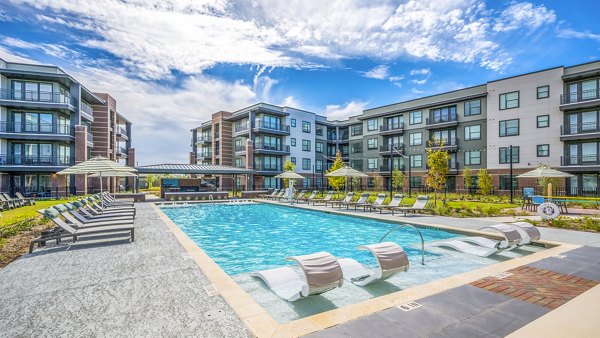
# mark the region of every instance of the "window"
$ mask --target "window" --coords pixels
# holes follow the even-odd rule
[[[481,126],[479,125],[474,125],[472,126],[465,126],[465,134],[464,139],[467,140],[480,140],[481,138]]]
[[[321,125],[316,125],[316,135],[319,136],[323,136],[324,134],[324,127]]]
[[[549,144],[543,144],[541,145],[537,145],[537,157],[549,157]]]
[[[410,155],[410,166],[413,168],[418,167],[422,167],[422,160],[423,162],[422,154],[418,154],[416,155]]]
[[[235,161],[235,166],[239,168],[245,167],[243,165],[243,162],[241,158],[236,158]]]
[[[422,111],[415,111],[409,113],[409,124],[413,125],[414,124],[418,124],[422,123]]]
[[[511,120],[504,120],[499,122],[499,129],[500,127],[499,135],[500,137],[511,136],[519,135],[519,119],[515,119]]]
[[[465,102],[464,107],[464,116],[468,116],[477,115],[481,114],[481,101],[479,100],[473,100],[471,101]]]
[[[294,164],[295,166],[297,163],[296,157],[291,157],[290,160],[290,162]]]
[[[291,146],[294,147],[296,146],[296,138],[291,138]]]
[[[510,176],[508,175],[499,175],[499,189],[502,190],[509,190],[510,188]],[[513,176],[512,188],[514,189],[518,189],[518,178]]]
[[[351,136],[359,136],[363,134],[363,125],[361,124],[355,124],[357,125],[353,125],[350,127],[351,131]]]
[[[305,133],[310,133],[311,131],[311,123],[307,121],[302,121],[302,131]]]
[[[303,188],[310,188],[311,186],[311,179],[308,177],[307,177],[303,179]]]
[[[549,115],[539,115],[541,116],[537,116],[537,128],[544,128],[549,127]]]
[[[544,86],[537,87],[537,99],[549,98],[549,85],[546,85]]]
[[[505,164],[510,163],[510,149],[507,147],[503,147],[499,148],[499,153],[500,157],[499,162],[501,164]],[[513,148],[512,146],[512,163],[519,163],[519,148],[518,146],[514,146]]]
[[[315,170],[318,171],[322,171],[323,167],[323,161],[321,160],[316,160],[315,163]]]
[[[370,169],[377,169],[378,167],[378,158],[369,158],[367,161],[368,165],[367,168]]]
[[[13,116],[14,123],[13,127],[15,132],[23,132],[46,133],[53,133],[53,115],[48,113],[32,113],[28,112],[23,114],[21,113],[14,113]],[[70,131],[66,129],[65,133],[70,133]],[[59,130],[56,132],[60,133],[63,131]],[[24,116],[24,121],[22,120]]]
[[[305,151],[311,151],[311,144],[310,140],[302,140],[302,150]]]
[[[420,132],[416,133],[413,133],[409,135],[409,145],[411,146],[415,146],[422,145],[422,133]]]
[[[351,149],[351,153],[362,153],[363,151],[363,145],[362,141],[360,142],[355,142],[351,143],[350,147]]]
[[[367,148],[370,149],[377,149],[378,145],[378,139],[376,138],[372,138],[367,140]]]
[[[446,107],[437,108],[432,110],[431,109],[431,113],[432,123],[439,123],[453,121],[457,121],[456,108],[456,106],[448,106]]]
[[[385,127],[389,130],[393,130],[403,128],[403,120],[401,116],[397,115],[398,116],[394,116],[385,118]]]
[[[363,160],[351,160],[351,167],[356,170],[362,171],[363,169]]]
[[[295,118],[291,118],[290,124],[291,122],[291,127],[296,127],[296,120]]]
[[[302,169],[305,170],[310,170],[311,168],[311,159],[309,158],[303,158],[302,161]]]
[[[412,176],[410,179],[410,186],[413,188],[420,188],[422,185],[422,177],[418,176]]]
[[[465,165],[480,165],[481,163],[481,151],[477,150],[471,150],[469,151],[465,151]]]
[[[517,91],[508,93],[501,94],[499,95],[500,103],[499,101],[500,106],[500,110],[516,108],[520,107],[519,106],[519,93],[520,92]]]
[[[378,129],[378,123],[377,119],[369,119],[367,122],[367,130],[370,131],[374,131]]]
[[[315,149],[317,153],[322,153],[323,151],[324,146],[323,143],[319,142],[316,142],[316,147]]]

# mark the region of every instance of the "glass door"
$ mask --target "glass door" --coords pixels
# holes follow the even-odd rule
[[[578,87],[577,83],[573,83],[568,85],[569,99],[569,103],[577,102],[578,100]]]
[[[11,99],[18,100],[23,100],[23,93],[24,87],[23,82],[16,81],[12,81],[12,95]]]
[[[13,160],[13,164],[18,165],[22,164],[22,144],[18,143],[12,145],[13,149],[12,160]]]
[[[569,116],[569,134],[577,134],[578,132],[579,118],[579,114],[572,114],[570,115]]]
[[[570,145],[569,146],[569,155],[568,153],[569,159],[569,164],[572,165],[577,165],[578,163],[578,145],[576,144],[572,144]]]
[[[25,85],[25,100],[32,101],[38,101],[39,99],[38,83],[32,82],[26,82]]]

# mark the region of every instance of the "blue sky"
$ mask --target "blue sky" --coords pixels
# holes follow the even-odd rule
[[[597,60],[600,55],[600,1],[481,1],[471,0],[369,1],[365,0],[307,1],[256,0],[244,2],[221,0],[5,0],[0,3],[0,58],[11,61],[45,63],[59,66],[95,91],[108,92],[118,100],[118,110],[134,123],[133,138],[139,164],[188,162],[190,130],[219,110],[236,110],[259,101],[292,106],[339,119],[358,114],[364,109],[478,84],[500,78],[561,65],[567,66]]]

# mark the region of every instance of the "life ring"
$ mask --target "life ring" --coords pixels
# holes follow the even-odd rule
[[[546,220],[550,220],[555,218],[559,216],[560,214],[560,210],[559,208],[556,204],[548,202],[546,202],[539,205],[537,211],[538,211],[538,215],[542,217],[542,219]]]

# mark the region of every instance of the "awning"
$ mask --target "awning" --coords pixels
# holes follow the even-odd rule
[[[215,175],[223,174],[236,175],[254,174],[255,170],[229,166],[217,165],[182,164],[158,164],[156,165],[151,165],[136,167],[139,174],[192,174]]]

